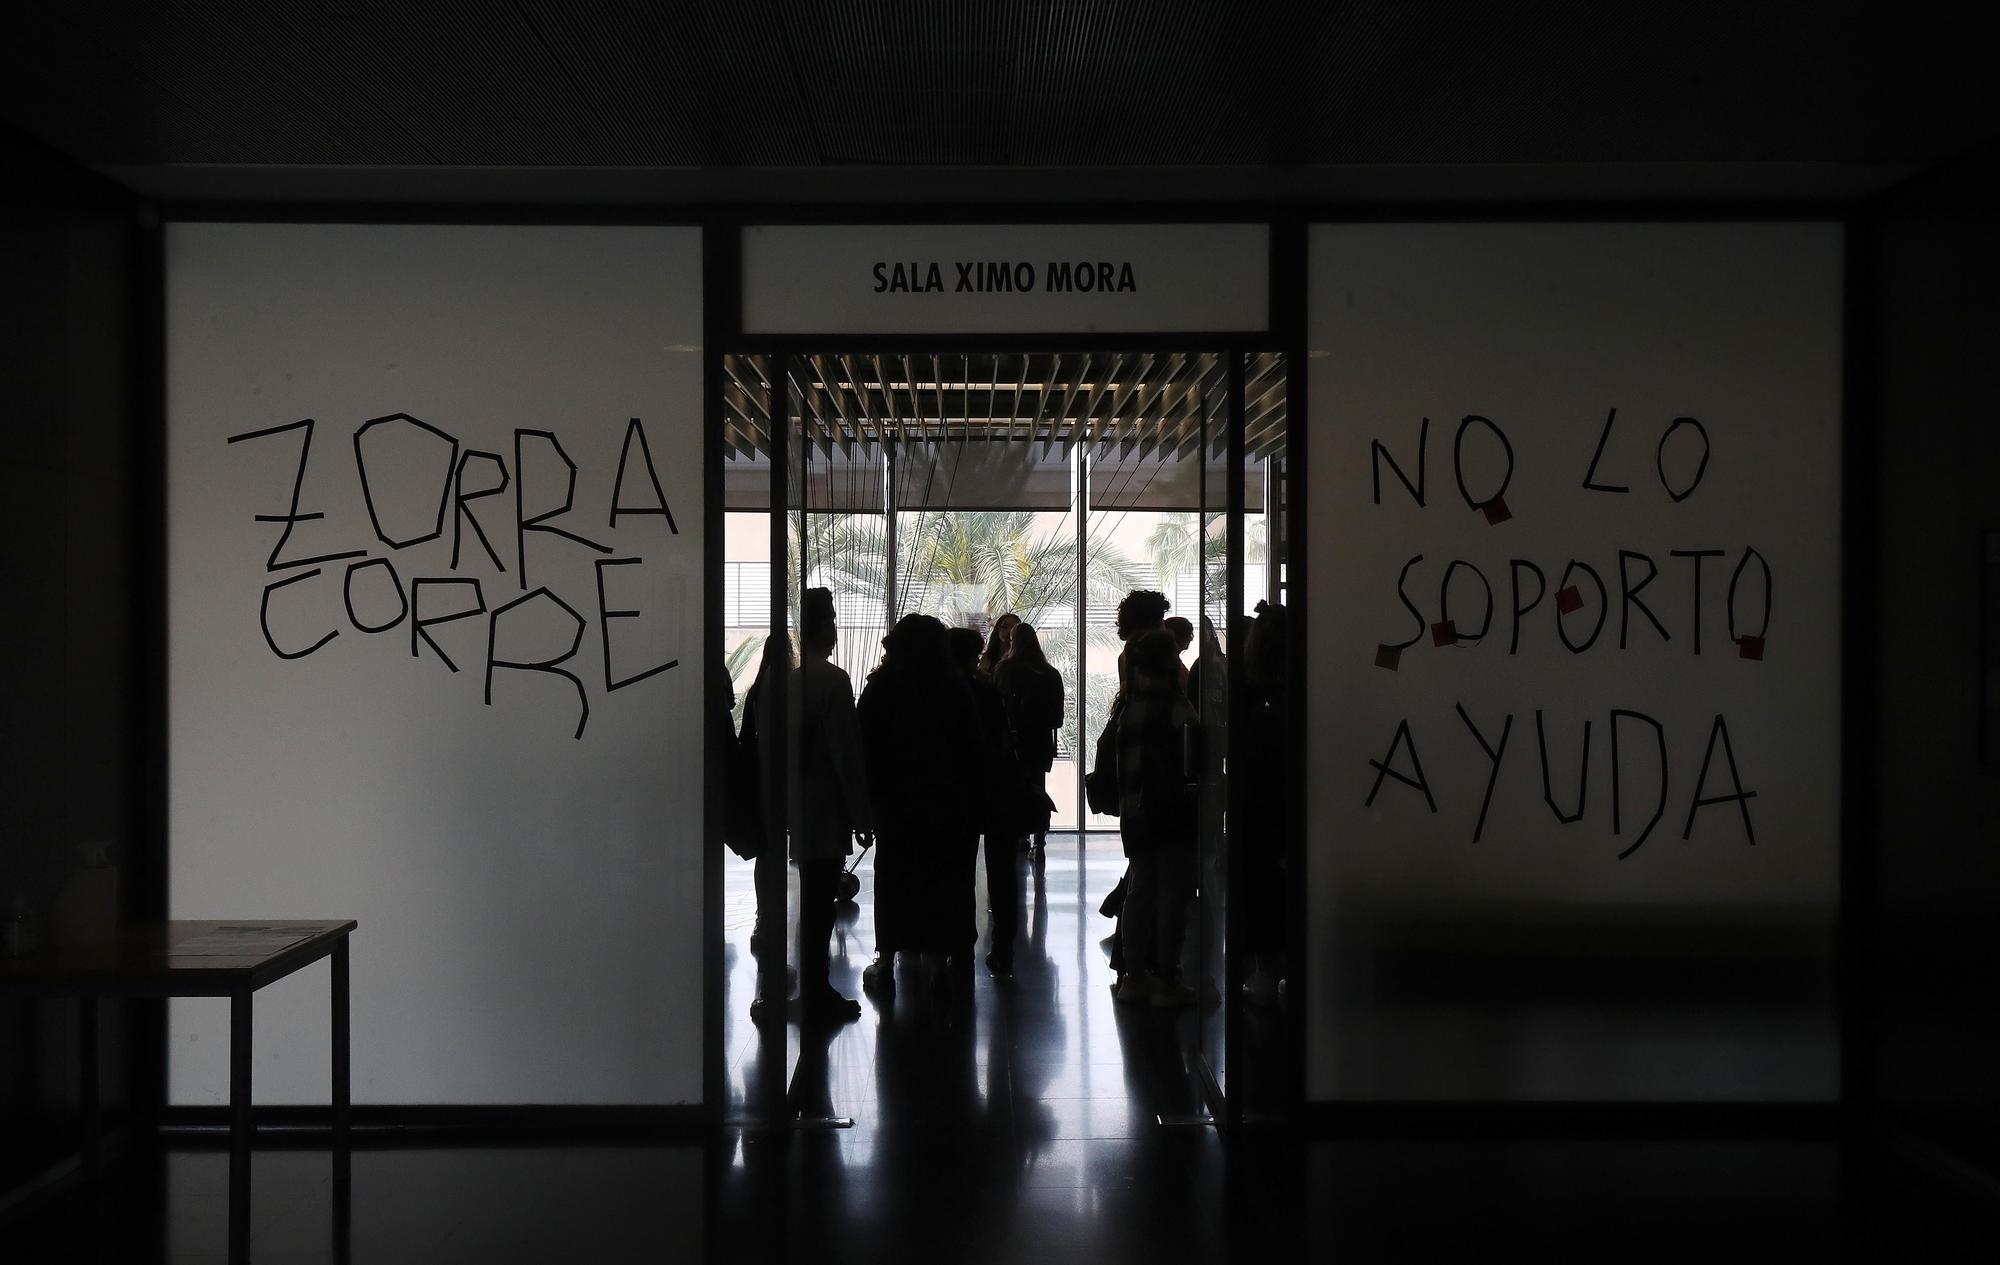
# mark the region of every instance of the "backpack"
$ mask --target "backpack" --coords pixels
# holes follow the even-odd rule
[[[1100,815],[1116,817],[1119,813],[1120,789],[1118,771],[1118,731],[1124,700],[1122,693],[1113,702],[1109,717],[1095,744],[1093,765],[1085,780],[1086,803],[1091,811]]]

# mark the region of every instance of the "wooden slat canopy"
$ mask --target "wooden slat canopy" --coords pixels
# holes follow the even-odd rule
[[[1213,456],[1225,451],[1227,407],[1226,360],[1216,353],[886,353],[795,357],[783,379],[792,394],[791,417],[820,453],[854,457],[857,447],[949,444],[992,440],[1039,444],[1044,458],[1086,444],[1096,456],[1114,456],[1121,460],[1188,457],[1200,450],[1205,433]],[[764,356],[726,356],[722,423],[726,449],[731,460],[767,459],[772,451],[774,371]],[[1253,460],[1283,452],[1288,414],[1286,364],[1277,353],[1256,353],[1245,364],[1245,456]]]

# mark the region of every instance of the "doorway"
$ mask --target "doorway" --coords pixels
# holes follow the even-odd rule
[[[1278,608],[1285,598],[1286,366],[1282,354],[1228,345],[1147,351],[854,348],[847,341],[723,357],[724,650],[741,722],[768,636],[798,630],[807,589],[829,589],[839,631],[832,658],[860,693],[897,619],[921,613],[987,638],[1008,614],[1029,625],[1062,683],[1063,717],[1040,787],[1049,809],[1046,848],[984,854],[977,873],[976,925],[983,959],[1012,900],[1022,952],[1010,973],[960,972],[965,1005],[948,1013],[997,1058],[1048,1069],[1049,1078],[1011,1077],[1008,1093],[1057,1101],[1114,1082],[1157,1119],[1230,1122],[1279,1087],[1280,1071],[1251,1072],[1283,1047],[1278,1020],[1263,1025],[1246,998],[1254,961],[1230,950],[1233,900],[1248,894],[1270,912],[1258,856],[1232,845],[1231,719],[1244,704],[1232,660],[1263,603]],[[1199,787],[1198,842],[1180,964],[1193,1004],[1136,1009],[1110,1000],[1114,921],[1098,912],[1126,869],[1116,817],[1090,810],[1085,784],[1097,738],[1119,692],[1118,606],[1135,589],[1159,592],[1185,628],[1181,660],[1200,737],[1186,758]],[[861,993],[859,973],[873,953],[874,856],[853,859],[853,894],[835,918],[832,983],[863,1002],[862,1020],[829,1033],[787,1024],[785,1042],[746,1020],[750,998],[790,990],[800,947],[788,935],[749,951],[758,901],[751,864],[727,859],[722,925],[728,941],[724,1033],[728,1110],[740,1120],[867,1119],[890,1087],[826,1083],[819,1069],[876,1064],[893,1046],[907,987],[890,1003]],[[767,864],[766,910],[781,898],[796,929],[800,888],[794,871],[782,897]],[[795,725],[779,780],[802,787]]]

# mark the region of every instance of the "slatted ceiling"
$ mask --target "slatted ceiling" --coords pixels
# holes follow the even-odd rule
[[[1227,361],[1216,354],[1167,353],[925,354],[818,355],[794,361],[786,379],[796,423],[823,459],[837,451],[849,458],[878,444],[929,450],[970,441],[998,440],[1039,444],[1043,460],[1082,444],[1099,458],[1176,459],[1199,451],[1206,424],[1214,456],[1226,451]],[[729,456],[737,461],[769,457],[773,432],[768,371],[760,357],[724,357],[723,431]],[[1287,410],[1282,356],[1263,352],[1246,366],[1246,455],[1255,459],[1283,449]]]
[[[1175,0],[371,0],[312,5],[251,0],[77,0],[13,6],[0,45],[0,114],[84,161],[114,164],[316,164],[670,168],[879,166],[1152,167],[1373,164],[1764,162],[1930,163],[1964,151],[2000,131],[2000,95],[1991,90],[1989,31],[1934,21],[1918,8],[1807,0],[1500,4],[1395,0],[1275,0],[1257,5]]]

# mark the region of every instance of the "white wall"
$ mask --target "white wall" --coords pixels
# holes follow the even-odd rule
[[[699,230],[667,228],[173,224],[167,233],[170,904],[173,917],[359,919],[352,960],[354,1098],[367,1103],[681,1103],[701,1095],[702,530]],[[319,575],[271,591],[270,634],[288,652],[337,631],[319,650],[288,661],[267,645],[259,614],[265,586],[314,568],[265,569],[282,525],[253,517],[287,514],[300,459],[300,431],[229,443],[230,436],[316,419],[298,510],[325,516],[297,524],[280,560],[354,550],[391,561],[406,594],[416,576],[476,578],[489,611],[521,596],[515,487],[529,517],[561,503],[564,469],[547,445],[527,439],[526,482],[467,505],[498,553],[498,566],[464,527],[456,569],[449,506],[441,538],[396,549],[378,539],[363,503],[353,436],[365,421],[401,412],[501,459],[516,481],[515,428],[553,432],[577,467],[574,510],[549,522],[611,549],[606,555],[548,533],[527,534],[529,580],[573,607],[584,623],[570,681],[546,672],[497,669],[485,702],[490,614],[427,629],[459,671],[412,637],[409,617],[372,636],[350,623],[339,586],[353,558],[319,564]],[[326,967],[318,966],[257,995],[256,1090],[260,1102],[326,1101]],[[368,431],[368,485],[389,536],[424,535],[438,522],[443,442],[400,422]],[[226,1096],[226,1004],[179,1002],[170,1021],[173,1102],[218,1103]],[[659,516],[609,516],[621,446],[639,417],[678,534]],[[496,658],[530,660],[560,653],[577,630],[546,597],[500,618]],[[607,690],[596,560],[640,559],[604,569],[609,608],[641,613],[609,624],[613,676],[621,680],[675,658],[680,666]],[[359,618],[385,624],[399,609],[385,566],[355,573]],[[623,505],[657,505],[635,444],[627,460]],[[470,586],[424,588],[425,615],[454,610]],[[494,481],[492,462],[472,461],[465,491]]]
[[[1837,1069],[1829,995],[1839,839],[1841,232],[1831,224],[1320,225],[1311,233],[1310,364],[1309,1093],[1314,1099],[1817,1099],[1835,1093]],[[1476,564],[1494,586],[1494,626],[1478,645],[1435,646],[1428,626],[1392,669],[1376,666],[1378,648],[1419,632],[1398,598],[1398,573],[1418,553],[1407,588],[1426,625],[1438,620],[1440,578],[1453,558]],[[1454,437],[1469,414],[1491,418],[1511,441],[1515,463],[1500,523],[1467,506],[1454,477]],[[1746,660],[1726,634],[1728,580],[1747,546],[1769,561],[1774,595],[1764,660]],[[1554,593],[1570,558],[1594,566],[1611,590],[1603,635],[1579,655],[1558,641]],[[1712,453],[1700,484],[1678,504],[1662,489],[1655,453],[1675,417],[1699,419]],[[1700,809],[1683,837],[1715,716],[1724,717],[1755,835],[1733,802]],[[1628,857],[1660,795],[1653,730],[1620,720],[1622,830],[1612,825],[1611,709],[1640,711],[1664,725],[1668,787],[1659,825]],[[1669,641],[1635,607],[1620,650],[1620,549],[1648,554],[1660,573],[1638,596],[1660,617]],[[1535,712],[1544,711],[1554,799],[1573,811],[1583,722],[1591,721],[1587,811],[1564,826],[1544,801]],[[1499,444],[1476,423],[1464,440],[1466,483],[1483,503],[1502,471]],[[1424,509],[1384,465],[1375,503],[1370,441],[1380,439],[1414,482],[1420,420],[1430,418]],[[1538,563],[1550,588],[1512,641],[1511,559]],[[1405,721],[1433,797],[1388,778],[1369,802],[1379,761],[1412,776],[1408,748],[1386,755]],[[1493,746],[1512,715],[1480,841],[1472,839],[1493,765],[1455,708],[1460,704]],[[1685,487],[1701,446],[1684,426],[1665,450],[1668,481]],[[1461,568],[1451,590],[1455,623],[1475,629],[1483,603],[1479,583]],[[1761,577],[1752,561],[1739,597],[1739,623],[1761,624]],[[1622,495],[1583,488],[1610,409],[1617,409],[1594,481],[1631,488]],[[1563,620],[1580,643],[1601,609],[1586,578],[1586,606]],[[1692,564],[1670,550],[1723,549],[1703,564],[1698,609]],[[1718,745],[1703,794],[1732,790]]]

